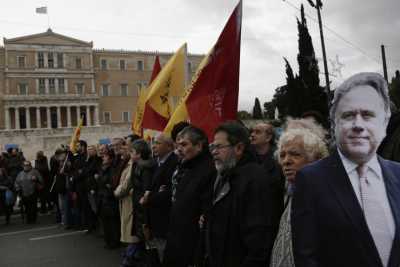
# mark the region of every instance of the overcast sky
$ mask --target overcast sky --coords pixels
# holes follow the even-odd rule
[[[217,39],[238,0],[112,0],[14,0],[4,2],[1,9],[0,30],[1,37],[11,38],[45,31],[48,27],[48,20],[46,15],[35,14],[35,7],[48,6],[51,28],[56,32],[86,41],[93,41],[96,48],[174,52],[186,41],[190,53],[207,53]],[[299,8],[303,1],[308,16],[307,20],[317,57],[321,59],[319,65],[322,74],[323,68],[319,30],[316,21],[316,10],[310,7],[307,1],[293,0],[244,0],[241,61],[239,109],[251,110],[256,96],[263,102],[270,100],[276,88],[285,84],[285,69],[283,57],[287,57],[297,72],[297,28],[296,19],[301,13],[294,7]],[[323,0],[324,4],[322,12],[327,51],[333,87],[350,75],[362,71],[373,71],[382,72],[380,44],[385,44],[390,78],[394,75],[395,69],[400,69],[400,0],[394,0]],[[321,85],[325,84],[324,77],[321,73]]]

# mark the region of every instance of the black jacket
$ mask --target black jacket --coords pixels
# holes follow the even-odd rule
[[[213,160],[209,152],[202,152],[194,158],[182,164],[181,169],[182,175],[176,190],[176,201],[172,204],[170,216],[170,221],[164,260],[164,266],[179,267],[186,267],[193,264],[196,250],[198,245],[199,237],[199,219],[201,215],[205,213],[212,197],[212,188],[213,182],[216,176],[216,172]]]
[[[105,217],[119,217],[119,204],[118,200],[114,195],[112,185],[112,180],[114,171],[112,166],[102,166],[99,176],[97,186],[98,184],[98,190],[99,212],[100,216]]]
[[[272,229],[272,237],[274,241],[278,231],[281,217],[284,210],[284,202],[285,182],[285,178],[279,165],[273,157],[273,153],[272,151],[264,155],[257,155],[257,162],[262,165],[266,173],[265,178],[270,181],[271,199],[271,207],[272,211],[271,215]]]
[[[349,178],[337,151],[331,156],[306,166],[298,172],[295,179],[296,183],[292,204],[291,223],[294,259],[296,267],[343,267],[383,267],[364,215]],[[391,207],[396,226],[394,238],[388,267],[400,267],[400,164],[377,157],[382,170],[383,180],[386,187],[386,193]]]
[[[130,179],[130,183],[132,187],[133,191],[132,199],[133,201],[133,215],[132,230],[131,232],[132,236],[136,236],[143,241],[144,236],[143,233],[143,224],[147,224],[148,222],[147,210],[139,202],[143,196],[145,191],[151,183],[155,165],[153,159],[148,160],[140,160],[132,165],[132,170]]]
[[[170,209],[171,207],[171,179],[174,172],[178,164],[178,158],[175,153],[171,153],[166,160],[162,165],[157,167],[153,175],[152,183],[149,189],[151,192],[149,196],[147,206],[149,214],[149,225],[151,230],[154,237],[159,238],[165,238],[168,230]],[[166,186],[166,190],[161,192],[159,190],[162,185]]]
[[[211,208],[207,215],[206,240],[206,250],[210,267],[231,267],[242,266],[251,267],[266,266],[269,261],[269,253],[268,249],[272,247],[273,242],[272,235],[272,224],[271,220],[272,216],[271,199],[271,183],[265,171],[256,161],[254,156],[246,153],[235,167],[222,176],[222,184],[216,192],[215,190]]]

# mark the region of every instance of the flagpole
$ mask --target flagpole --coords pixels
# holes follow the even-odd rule
[[[47,5],[47,11],[48,25],[48,29],[50,29],[50,19],[48,7]]]

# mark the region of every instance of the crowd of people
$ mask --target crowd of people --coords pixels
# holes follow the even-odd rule
[[[170,136],[160,133],[149,143],[134,134],[123,138],[113,138],[110,145],[89,145],[80,139],[77,153],[73,154],[65,147],[58,148],[48,162],[43,152],[38,152],[33,166],[14,148],[0,158],[0,207],[9,222],[13,206],[13,194],[20,196],[27,223],[36,223],[38,198],[41,212],[55,210],[57,222],[65,228],[85,230],[89,233],[102,233],[106,249],[123,248],[120,266],[154,266],[177,267],[200,266],[214,267],[257,266],[285,267],[296,266],[375,266],[400,266],[400,165],[376,155],[391,116],[387,85],[380,75],[372,73],[362,73],[349,78],[336,90],[330,116],[333,132],[332,137],[309,113],[303,118],[287,119],[280,136],[276,135],[273,125],[269,123],[259,123],[250,130],[238,122],[225,122],[215,129],[213,141],[210,145],[204,131],[186,122],[176,124]]]

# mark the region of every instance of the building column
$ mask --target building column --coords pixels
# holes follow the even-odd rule
[[[86,118],[87,126],[91,126],[92,125],[91,118],[90,106],[88,104],[86,107]]]
[[[49,105],[47,108],[46,106],[47,118],[47,128],[49,128],[50,130],[51,126],[51,117],[50,108],[51,108]]]
[[[26,129],[30,129],[31,127],[31,122],[30,113],[30,109],[28,105],[26,108],[25,106],[25,111],[26,125]]]
[[[11,127],[10,122],[10,109],[7,105],[5,108],[5,126],[6,130],[10,130]]]
[[[72,127],[71,122],[71,106],[67,106],[67,126],[68,128]]]
[[[18,130],[20,129],[20,125],[19,116],[20,118],[19,113],[19,107],[17,107],[19,106],[15,107],[15,129]]]
[[[40,107],[36,107],[36,128],[39,129],[41,128],[41,118],[40,118],[41,116],[40,111]]]
[[[78,105],[76,108],[77,112],[77,125],[78,127],[79,123],[81,116],[80,117],[81,111],[81,106]]]
[[[48,95],[49,95],[49,79],[45,79],[45,94]]]
[[[57,128],[61,128],[62,127],[61,120],[61,107],[59,106],[57,106]]]
[[[99,126],[100,125],[99,122],[99,109],[98,105],[95,105],[94,108],[94,123],[95,121],[94,125],[96,126]]]

